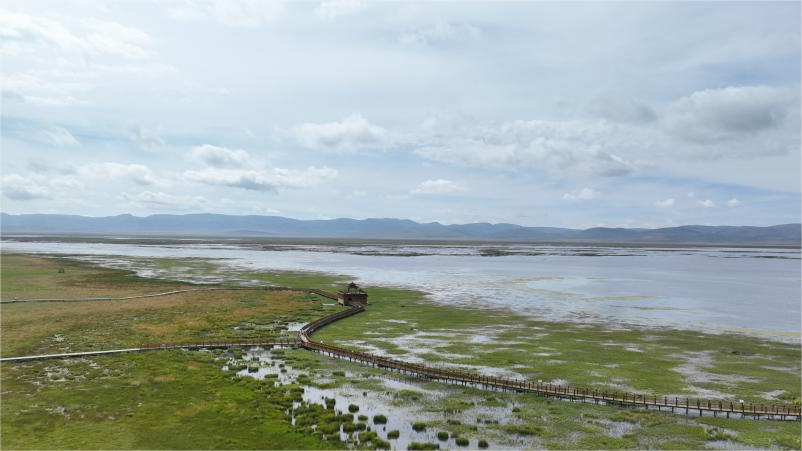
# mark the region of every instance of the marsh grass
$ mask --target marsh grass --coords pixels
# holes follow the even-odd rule
[[[65,448],[174,449],[201,448],[232,449],[291,449],[343,447],[338,441],[321,441],[321,434],[330,434],[341,424],[345,432],[368,432],[366,423],[353,423],[353,414],[335,414],[331,402],[301,412],[301,423],[293,429],[285,412],[301,399],[305,384],[335,389],[344,386],[367,391],[387,391],[380,378],[387,373],[300,350],[276,350],[273,355],[303,372],[302,383],[275,388],[275,377],[259,381],[220,370],[211,353],[174,351],[63,361],[2,365],[3,446],[21,449]],[[710,359],[696,371],[723,376],[725,382],[695,383],[696,387],[724,390],[755,401],[768,391],[782,388],[784,400],[799,399],[799,347],[745,337],[692,334],[667,330],[615,330],[595,326],[539,322],[499,310],[474,310],[433,304],[417,292],[367,286],[372,302],[366,312],[322,329],[315,338],[352,347],[357,339],[403,358],[413,352],[390,340],[414,333],[449,333],[451,338],[423,356],[432,363],[465,363],[513,370],[533,380],[563,379],[570,383],[603,388],[613,383],[655,393],[693,393],[686,376],[677,367],[702,352]],[[724,438],[746,447],[800,449],[799,423],[708,418],[689,418],[662,413],[566,402],[527,395],[488,392],[409,379],[423,389],[445,393],[434,398],[413,390],[392,390],[389,398],[392,405],[411,406],[425,413],[426,428],[451,431],[452,437],[502,444],[517,436],[529,446],[557,449],[699,449]],[[296,293],[228,292],[224,295],[193,295],[120,302],[4,305],[0,326],[3,355],[123,346],[144,341],[172,341],[261,336],[292,322],[302,322],[328,311],[321,299]],[[139,278],[125,271],[103,270],[64,258],[54,266],[46,258],[3,255],[3,296],[25,292],[27,297],[78,296],[91,292],[105,295],[140,294],[138,290],[166,291],[185,284]],[[332,289],[350,278],[317,274],[236,272],[235,276],[283,285]],[[475,418],[453,419],[476,405],[500,411],[496,422],[476,424]],[[389,445],[374,435],[358,448],[382,448]],[[468,336],[494,330],[493,342],[473,342]],[[436,449],[437,443],[411,443],[409,448]],[[67,278],[57,279],[59,266],[65,265]],[[611,434],[611,426],[621,425],[622,434]],[[328,381],[319,385],[313,375],[321,374]],[[232,348],[231,355],[240,359],[243,351]],[[742,376],[734,381],[725,379],[734,374]],[[182,266],[180,259],[165,264]],[[389,431],[388,440],[401,433]],[[626,351],[631,346],[644,352]]]

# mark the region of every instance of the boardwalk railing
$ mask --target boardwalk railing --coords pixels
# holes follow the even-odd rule
[[[671,397],[602,390],[483,375],[452,369],[436,368],[389,358],[313,341],[309,336],[321,328],[336,321],[365,311],[365,306],[356,305],[319,318],[303,326],[300,330],[297,338],[269,338],[242,340],[208,341],[200,343],[149,343],[133,348],[1,358],[1,362],[11,362],[110,354],[116,353],[171,349],[184,349],[223,348],[243,346],[298,346],[333,356],[363,363],[380,368],[395,370],[405,374],[483,388],[530,393],[578,401],[683,412],[687,414],[695,413],[729,417],[735,415],[744,418],[802,419],[802,410],[799,405],[774,405]],[[118,300],[167,295],[193,291],[244,290],[293,291],[310,293],[336,301],[338,295],[323,290],[282,287],[243,287],[239,288],[214,288],[186,290],[122,298],[95,298],[83,300]],[[19,302],[79,302],[77,299],[42,299],[29,301],[3,301],[8,303]]]
[[[389,358],[313,341],[309,336],[321,328],[336,321],[360,313],[366,309],[362,306],[353,306],[348,309],[327,315],[304,326],[299,332],[299,337],[302,347],[333,356],[363,363],[373,366],[398,371],[405,374],[483,388],[532,393],[577,401],[590,402],[683,412],[687,414],[695,413],[729,417],[733,415],[742,417],[788,419],[799,420],[802,416],[802,409],[795,405],[773,405],[697,399],[639,394],[560,385],[524,380],[482,375],[453,369],[436,368]]]
[[[241,340],[214,341],[210,341],[199,343],[155,343],[141,344],[136,347],[127,348],[77,352],[46,354],[12,357],[0,358],[0,362],[17,362],[43,360],[60,358],[62,359],[114,354],[175,349],[205,349],[239,347],[256,346],[286,346],[297,347],[301,345],[300,341],[296,338],[278,338],[272,339],[267,338],[263,339]]]

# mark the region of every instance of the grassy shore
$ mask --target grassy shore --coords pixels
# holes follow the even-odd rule
[[[371,287],[369,291],[376,300],[365,313],[338,322],[316,334],[316,340],[348,346],[375,349],[405,359],[473,368],[490,367],[508,370],[510,375],[582,386],[659,395],[673,395],[704,398],[734,398],[760,403],[799,401],[800,393],[800,344],[774,342],[740,335],[717,335],[660,328],[647,329],[597,325],[538,321],[503,310],[457,308],[432,303],[417,293]]]
[[[623,449],[627,448],[698,449],[708,446],[800,449],[799,423],[698,418],[559,401],[533,396],[490,392],[404,378],[387,379],[387,373],[300,350],[287,350],[272,356],[269,363],[244,361],[240,351],[218,353],[172,351],[2,365],[3,446],[22,449],[173,449],[342,448],[349,445],[321,432],[361,422],[327,410],[305,396],[321,389],[345,405],[373,406],[393,424],[404,423],[402,440],[437,441],[436,432],[447,432],[450,439],[443,446],[456,447],[456,438],[467,439],[472,450],[484,439],[493,447]],[[372,303],[366,312],[326,327],[315,335],[317,339],[439,365],[460,365],[479,371],[507,372],[529,378],[613,389],[630,389],[647,393],[688,395],[711,393],[764,402],[773,396],[789,403],[800,399],[799,346],[734,335],[706,335],[668,330],[641,330],[536,321],[504,311],[456,308],[433,303],[417,292],[368,286]],[[126,301],[3,305],[0,320],[3,356],[43,352],[90,350],[158,341],[190,341],[288,334],[286,326],[322,315],[334,307],[307,295],[256,291],[199,293]],[[142,278],[126,271],[104,269],[72,260],[3,254],[1,298],[112,296],[150,293],[186,287],[186,283]],[[330,288],[341,285],[348,278],[323,274],[238,271],[210,261],[167,259],[145,262],[151,267],[220,277],[232,281],[256,281],[288,286]],[[401,443],[368,420],[363,428],[347,436],[351,446],[368,449]],[[220,370],[226,360],[245,367],[293,368],[284,385]],[[411,430],[415,421],[426,423],[423,431]]]

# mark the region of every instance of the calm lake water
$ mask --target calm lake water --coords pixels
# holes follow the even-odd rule
[[[608,248],[519,245],[436,246],[351,245],[347,246],[307,245],[236,245],[216,243],[202,244],[139,245],[106,243],[46,242],[3,240],[2,250],[106,256],[102,259],[107,265],[132,267],[144,274],[153,274],[144,262],[126,261],[126,257],[194,257],[222,259],[221,263],[235,268],[318,271],[348,275],[365,285],[382,285],[417,289],[427,292],[432,300],[446,304],[473,307],[503,307],[539,319],[563,321],[598,322],[646,327],[699,328],[712,332],[735,332],[793,341],[800,340],[800,307],[802,300],[800,250],[794,249],[670,248]]]

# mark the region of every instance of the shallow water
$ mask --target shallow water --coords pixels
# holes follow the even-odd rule
[[[370,246],[286,245],[263,248],[253,245],[203,244],[140,245],[109,243],[46,242],[3,240],[3,250],[127,257],[192,257],[225,259],[217,262],[238,269],[316,271],[351,275],[365,285],[382,285],[417,289],[427,292],[432,299],[445,304],[475,307],[504,307],[538,319],[665,327],[684,329],[698,328],[710,332],[737,332],[785,340],[799,340],[801,328],[800,321],[800,251],[795,249],[659,248],[595,248],[587,246],[483,245]],[[98,260],[113,265],[130,267],[148,275],[164,275],[146,264],[124,258],[110,259],[106,257]],[[173,276],[203,282],[216,281],[214,277],[196,275],[184,268]],[[504,256],[482,256],[491,251]]]
[[[390,374],[379,376],[372,376],[346,371],[344,376],[348,379],[362,379],[366,377],[376,380],[382,388],[370,390],[358,389],[347,384],[333,389],[325,389],[302,383],[304,390],[302,397],[304,403],[326,406],[326,399],[335,399],[334,410],[349,414],[349,404],[359,405],[359,411],[354,414],[354,423],[358,422],[358,415],[366,415],[369,419],[364,422],[384,440],[389,442],[393,450],[406,450],[411,442],[421,442],[438,443],[442,449],[458,449],[455,439],[439,440],[436,433],[444,429],[432,427],[430,422],[444,420],[443,413],[426,411],[421,402],[400,402],[396,397],[397,392],[403,390],[417,393],[429,403],[453,394],[447,388],[435,390],[423,387],[419,380],[399,375]],[[258,367],[258,371],[240,370],[235,373],[241,377],[251,377],[261,380],[272,375],[278,385],[293,383],[303,371],[298,370],[278,356],[272,354],[272,350],[256,347],[244,352],[241,359],[228,359],[222,369],[229,370],[230,366],[242,364]],[[512,419],[512,403],[505,402],[503,406],[491,407],[475,404],[449,414],[449,419],[456,420],[468,425],[477,424],[481,421],[509,423]],[[532,446],[531,440],[524,437],[510,436],[500,440],[491,441],[494,449],[518,449],[522,446]],[[414,431],[411,424],[419,421],[429,424],[425,430]],[[386,415],[387,424],[376,424],[372,421],[375,415]],[[387,438],[387,433],[394,430],[399,431],[399,438]],[[345,442],[349,440],[349,434],[341,430],[339,439]],[[482,428],[478,435],[486,436],[489,432]],[[476,448],[477,439],[472,438],[472,449]],[[482,398],[470,398],[478,404]],[[297,409],[301,403],[295,403],[293,409]],[[317,382],[324,382],[317,375]]]

